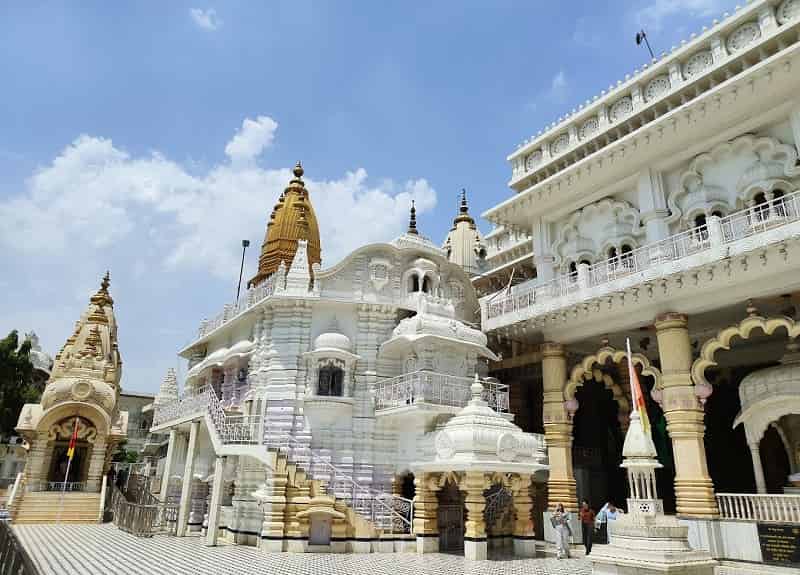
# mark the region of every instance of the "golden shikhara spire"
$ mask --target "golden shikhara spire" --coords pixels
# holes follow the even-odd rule
[[[258,286],[269,276],[275,272],[283,260],[288,270],[295,255],[299,240],[306,240],[308,244],[307,250],[309,266],[321,263],[321,245],[317,219],[302,177],[304,171],[299,161],[293,171],[294,177],[281,195],[270,216],[259,259],[258,272],[248,283],[248,287]]]

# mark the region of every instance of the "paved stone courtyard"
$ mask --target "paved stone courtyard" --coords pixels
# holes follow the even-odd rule
[[[439,554],[420,556],[416,554],[313,554],[263,553],[254,548],[229,545],[212,548],[205,547],[201,537],[178,538],[163,536],[147,539],[134,537],[119,530],[110,524],[100,525],[20,525],[13,528],[43,575],[174,575],[217,575],[237,573],[280,575],[441,575],[458,574],[485,575],[590,575],[590,563],[584,559],[507,559],[492,561],[466,562],[462,557]]]

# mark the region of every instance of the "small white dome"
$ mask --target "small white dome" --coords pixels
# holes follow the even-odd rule
[[[314,350],[334,348],[346,351],[351,351],[351,342],[350,338],[343,334],[335,332],[328,332],[320,335],[314,340]]]

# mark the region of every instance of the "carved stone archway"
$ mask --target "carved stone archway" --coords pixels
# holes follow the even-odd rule
[[[693,362],[691,370],[692,379],[696,386],[710,387],[710,384],[706,378],[705,373],[708,368],[718,365],[714,357],[718,350],[729,350],[734,336],[745,340],[749,339],[754,331],[758,329],[767,335],[772,335],[781,328],[785,329],[789,340],[800,336],[800,324],[788,316],[762,317],[752,306],[748,308],[749,315],[738,324],[730,326],[719,331],[716,336],[706,341],[702,346],[699,357]]]
[[[564,390],[564,401],[574,400],[577,388],[583,386],[584,382],[593,379],[604,384],[611,391],[621,410],[630,411],[630,403],[618,383],[614,382],[613,378],[601,372],[598,367],[605,365],[609,358],[615,364],[619,364],[626,359],[626,352],[607,345],[600,348],[597,353],[585,356],[572,370]],[[660,370],[651,364],[649,359],[645,355],[638,353],[632,353],[632,364],[641,366],[641,375],[653,377],[654,381],[654,389],[662,389],[662,380]]]

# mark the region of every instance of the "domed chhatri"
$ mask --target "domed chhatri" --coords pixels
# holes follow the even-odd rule
[[[257,274],[248,281],[248,287],[258,286],[279,269],[282,262],[289,268],[297,250],[299,240],[307,240],[307,253],[310,272],[314,264],[321,264],[321,244],[317,218],[310,200],[308,191],[303,180],[304,170],[299,160],[293,170],[293,177],[280,197],[271,214],[261,251]]]

